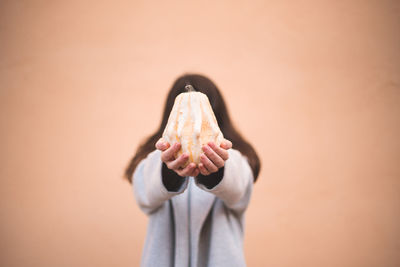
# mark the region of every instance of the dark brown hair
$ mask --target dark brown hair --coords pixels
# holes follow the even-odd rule
[[[186,93],[185,86],[189,84],[193,86],[196,90],[206,94],[209,99],[211,105],[221,131],[222,131],[224,138],[230,140],[232,143],[232,148],[240,151],[243,155],[247,157],[254,176],[254,182],[257,180],[260,169],[260,160],[254,148],[245,140],[234,126],[229,116],[228,111],[222,96],[216,85],[208,78],[202,75],[196,74],[185,74],[176,80],[168,94],[164,109],[162,120],[160,125],[157,131],[145,139],[143,143],[138,148],[135,154],[128,165],[123,176],[132,184],[132,176],[135,169],[141,160],[145,158],[149,153],[155,150],[155,144],[161,137],[168,120],[169,115],[172,109],[176,96],[185,91]]]

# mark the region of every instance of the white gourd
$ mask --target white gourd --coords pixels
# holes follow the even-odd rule
[[[223,139],[223,135],[218,126],[216,118],[207,96],[203,93],[194,90],[192,86],[189,85],[185,87],[188,91],[180,94],[175,98],[174,104],[168,119],[167,124],[162,136],[165,141],[172,145],[177,142],[181,142],[181,148],[175,156],[178,157],[183,153],[187,153],[190,157],[184,166],[186,166],[192,162],[199,164],[201,154],[203,153],[202,146],[212,141],[218,146],[220,145]]]

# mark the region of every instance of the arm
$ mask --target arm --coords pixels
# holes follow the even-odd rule
[[[228,149],[229,159],[225,161],[225,166],[221,168],[216,172],[209,175],[209,177],[200,175],[196,178],[196,184],[202,189],[214,194],[223,201],[228,208],[238,213],[242,212],[246,209],[250,199],[253,185],[253,174],[247,159],[239,151],[232,149]]]
[[[136,200],[141,210],[147,214],[150,214],[162,205],[167,200],[176,195],[181,193],[186,189],[188,182],[188,177],[180,177],[180,181],[178,176],[170,176],[162,167],[163,164],[161,160],[161,151],[156,150],[148,154],[148,156],[139,163],[133,175],[133,187]],[[167,174],[164,177],[163,174]]]
[[[147,214],[151,213],[161,206],[164,202],[174,196],[183,192],[186,188],[188,184],[188,176],[196,176],[199,172],[195,167],[194,163],[189,164],[184,168],[182,168],[183,164],[187,161],[188,155],[184,153],[176,159],[175,154],[179,151],[180,147],[179,142],[171,146],[161,138],[155,145],[157,150],[150,153],[145,159],[140,162],[135,171],[133,179],[133,185],[136,198],[140,208]]]

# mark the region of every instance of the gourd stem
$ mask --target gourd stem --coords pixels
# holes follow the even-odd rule
[[[195,91],[194,87],[191,85],[189,84],[185,86],[185,90],[188,92],[192,92]]]

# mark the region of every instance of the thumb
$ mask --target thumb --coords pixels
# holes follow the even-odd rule
[[[227,150],[228,149],[232,148],[232,142],[226,139],[224,139],[221,143],[221,144],[220,146],[225,149]]]
[[[169,147],[169,143],[164,140],[165,139],[161,138],[156,142],[155,147],[159,150],[163,151],[165,150]]]

